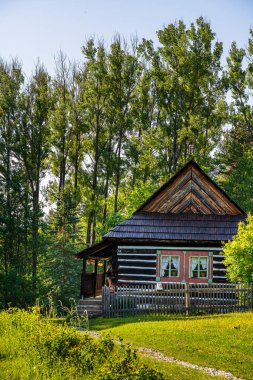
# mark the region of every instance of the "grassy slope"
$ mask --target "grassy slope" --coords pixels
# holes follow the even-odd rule
[[[151,369],[143,366],[136,356],[134,352],[124,345],[120,346],[114,344],[110,339],[98,340],[94,340],[86,334],[80,334],[73,329],[66,326],[67,325],[54,324],[49,320],[41,317],[36,311],[28,313],[22,310],[9,310],[5,312],[0,312],[0,380],[78,380],[82,379],[89,380],[115,380],[144,379],[161,380],[162,376]]]
[[[253,313],[238,313],[216,316],[173,319],[167,317],[157,321],[145,318],[113,319],[109,320],[97,319],[91,323],[91,329],[96,329],[109,334],[113,337],[121,337],[125,341],[138,346],[154,348],[170,356],[196,364],[220,369],[231,372],[236,376],[248,379],[253,379]]]

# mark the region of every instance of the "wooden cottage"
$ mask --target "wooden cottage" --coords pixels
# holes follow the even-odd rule
[[[222,242],[230,240],[237,233],[238,223],[246,219],[246,213],[199,167],[195,161],[191,160],[183,168],[158,190],[129,218],[111,230],[103,237],[103,241],[80,252],[77,256],[84,259],[81,289],[81,296],[86,297],[99,294],[105,282],[106,260],[112,257],[113,284],[118,285],[168,283],[213,283],[226,282],[225,269],[223,262],[223,258],[220,254]],[[94,263],[93,273],[87,271],[87,260]]]

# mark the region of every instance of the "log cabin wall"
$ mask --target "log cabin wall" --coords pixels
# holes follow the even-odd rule
[[[218,254],[214,254],[213,259],[213,282],[216,283],[222,283],[227,282],[226,277],[226,269],[224,264],[223,263],[224,258],[222,255]]]
[[[156,271],[157,251],[156,249],[138,248],[123,248],[119,247],[117,252],[118,274],[118,283],[131,284],[135,284],[152,283],[156,282]]]
[[[210,282],[210,279],[212,282],[219,283],[226,282],[226,276],[225,267],[223,263],[223,256],[219,253],[221,248],[213,247],[195,247],[191,248],[185,247],[171,247],[167,246],[163,247],[149,247],[145,246],[141,247],[133,247],[119,246],[117,252],[117,284],[127,285],[134,284],[144,284],[162,282]],[[206,280],[198,279],[189,279],[188,274],[188,265],[189,261],[184,261],[184,251],[186,254],[187,260],[189,260],[189,254],[194,255],[199,255],[202,253],[208,257],[212,252],[212,257],[210,270],[210,274]],[[160,278],[159,273],[160,254],[165,252],[172,255],[177,254],[181,255],[181,273],[179,277],[174,279],[168,279]]]

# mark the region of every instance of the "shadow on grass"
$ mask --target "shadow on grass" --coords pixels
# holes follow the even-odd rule
[[[162,316],[154,315],[143,315],[124,317],[115,317],[109,318],[99,317],[89,320],[89,329],[98,331],[110,329],[121,325],[133,323],[148,322],[172,321],[175,320],[196,320],[211,319],[218,318],[216,319],[227,318],[231,318],[232,314],[211,314],[209,315],[196,315],[192,316],[178,315],[177,316],[173,315],[160,315]]]

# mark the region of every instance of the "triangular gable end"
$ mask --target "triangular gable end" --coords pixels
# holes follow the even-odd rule
[[[226,215],[245,215],[246,213],[214,182],[204,172],[196,163],[194,160],[191,160],[173,177],[150,197],[136,212],[142,211],[164,213],[173,213],[175,214],[184,213]]]

